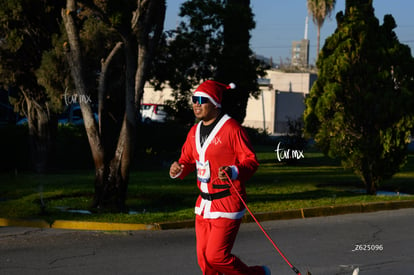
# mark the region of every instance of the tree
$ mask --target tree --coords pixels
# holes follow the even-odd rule
[[[320,56],[319,55],[320,49],[320,31],[325,21],[326,17],[330,17],[330,16],[334,9],[336,2],[336,0],[307,0],[307,8],[309,13],[311,14],[313,22],[316,24],[317,28],[317,42],[316,57]]]
[[[0,78],[12,91],[11,101],[17,111],[28,118],[30,153],[31,162],[35,171],[44,173],[48,168],[53,150],[54,135],[57,125],[55,114],[62,107],[58,99],[38,83],[36,71],[40,66],[43,54],[52,47],[52,34],[59,32],[59,23],[57,19],[62,1],[57,1],[52,4],[44,0],[35,2],[27,0],[2,0],[0,6]]]
[[[224,10],[223,50],[217,65],[216,79],[224,83],[236,82],[236,88],[223,94],[223,110],[242,124],[246,115],[247,102],[250,96],[258,96],[260,90],[257,83],[258,76],[263,77],[265,72],[258,69],[261,65],[259,61],[255,59],[249,45],[251,36],[250,32],[255,26],[255,24],[250,6],[250,0],[228,0]]]
[[[312,135],[325,153],[332,157],[340,158],[344,166],[352,169],[362,179],[368,194],[375,194],[382,180],[392,177],[406,163],[407,145],[414,122],[414,61],[408,46],[401,44],[393,30],[397,26],[391,14],[384,16],[384,22],[381,26],[374,14],[371,0],[347,0],[345,14],[341,12],[337,14],[337,30],[326,41],[317,63],[319,71],[318,78],[311,90],[310,95],[306,102],[305,119],[305,129],[308,134]]]
[[[189,97],[192,91],[201,81],[212,78],[227,84],[234,82],[238,88],[234,91],[227,93],[223,102],[223,108],[232,116],[241,122],[244,120],[248,97],[252,95],[256,95],[259,89],[257,83],[257,76],[264,76],[264,65],[255,59],[249,47],[250,31],[255,25],[253,20],[249,1],[233,0],[229,1],[217,0],[190,0],[183,3],[180,10],[180,16],[186,19],[179,24],[176,30],[166,32],[166,42],[162,52],[162,58],[157,60],[156,69],[156,79],[154,83],[164,82],[168,81],[169,85],[174,89],[174,95],[179,109],[190,110]],[[189,114],[186,110],[182,114]]]
[[[113,211],[127,211],[125,203],[131,161],[133,156],[138,112],[144,85],[148,77],[148,69],[162,32],[165,14],[165,0],[109,1],[87,1],[78,3],[74,0],[67,0],[66,9],[62,10],[62,16],[68,40],[64,45],[76,92],[81,96],[87,96],[94,92],[88,84],[87,73],[85,69],[86,54],[85,47],[80,36],[85,33],[85,16],[91,18],[98,18],[117,34],[118,42],[112,44],[112,49],[102,60],[96,91],[98,103],[99,123],[95,122],[90,102],[80,101],[81,108],[87,134],[95,166],[95,185],[94,208]],[[120,93],[119,89],[111,89],[109,78],[113,72],[116,59],[123,52],[124,91]],[[114,102],[110,100],[118,100],[118,116],[114,118],[113,124],[108,124],[108,114]],[[115,42],[110,38],[107,42]],[[112,141],[108,136],[115,137]]]
[[[175,30],[167,30],[164,34],[163,44],[155,61],[152,83],[156,88],[161,90],[163,83],[167,83],[173,90],[174,101],[169,103],[176,111],[176,118],[186,124],[190,125],[194,123],[194,118],[189,99],[195,86],[199,85],[202,80],[213,78],[216,67],[218,57],[220,56],[222,44],[222,19],[220,15],[223,11],[223,0],[191,0],[183,3],[180,9],[179,15],[187,20],[181,21]]]

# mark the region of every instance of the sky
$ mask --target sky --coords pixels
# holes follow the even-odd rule
[[[252,36],[250,42],[251,49],[258,55],[264,56],[268,58],[272,58],[275,63],[284,62],[291,58],[291,48],[292,42],[303,39],[305,34],[305,24],[308,14],[306,0],[250,0],[252,10],[255,16],[256,28],[251,31]],[[395,31],[400,42],[409,46],[413,55],[414,51],[414,0],[373,0],[373,4],[375,11],[375,15],[379,20],[381,25],[383,21],[384,14],[392,14],[397,24]],[[169,30],[174,29],[181,19],[178,15],[180,5],[186,0],[167,0],[167,8],[164,29]],[[334,12],[332,14],[331,18],[327,18],[321,30],[321,47],[323,46],[325,39],[331,35],[337,27],[335,17],[338,11],[344,11],[345,5],[345,0],[337,0]],[[316,45],[317,29],[310,16],[309,18],[308,29],[308,38],[310,41],[310,57],[309,62],[314,65],[316,54]]]

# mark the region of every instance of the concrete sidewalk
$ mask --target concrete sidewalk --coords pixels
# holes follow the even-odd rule
[[[148,224],[118,223],[96,222],[57,220],[52,223],[42,220],[30,220],[16,219],[0,218],[0,226],[28,227],[41,228],[69,229],[82,230],[105,231],[125,231],[148,230],[162,230],[186,228],[194,227],[194,220]],[[274,220],[301,219],[307,218],[357,213],[365,213],[378,211],[402,209],[403,208],[414,208],[414,200],[404,200],[400,201],[393,201],[366,203],[346,205],[330,206],[281,211],[260,213],[253,213],[259,222]],[[254,219],[247,213],[243,219],[244,223],[254,222]]]

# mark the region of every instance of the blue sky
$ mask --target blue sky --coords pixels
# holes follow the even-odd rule
[[[251,0],[251,7],[255,15],[256,27],[252,32],[251,47],[255,53],[269,58],[272,57],[275,62],[279,62],[280,58],[284,61],[291,56],[291,47],[292,41],[299,40],[304,37],[305,27],[305,19],[308,14],[306,4],[306,0]],[[373,5],[375,9],[375,14],[382,24],[384,14],[392,14],[397,24],[395,31],[400,41],[405,44],[409,45],[414,53],[414,0],[374,0]],[[165,25],[165,30],[174,29],[176,25],[181,19],[178,15],[179,7],[185,0],[167,0],[167,11]],[[336,6],[331,18],[326,20],[321,30],[321,46],[323,45],[326,38],[335,31],[336,27],[335,14],[345,8],[345,0],[337,0]],[[314,64],[316,53],[316,27],[309,16],[308,38],[310,41],[310,63]]]

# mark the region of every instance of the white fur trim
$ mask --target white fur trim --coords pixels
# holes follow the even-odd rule
[[[203,199],[201,205],[204,207],[195,207],[195,214],[203,216],[203,218],[208,219],[226,218],[231,219],[239,219],[243,217],[245,213],[246,209],[241,210],[243,211],[237,212],[211,212],[210,209],[211,205],[211,201],[208,201]],[[208,211],[205,210],[208,209]]]

